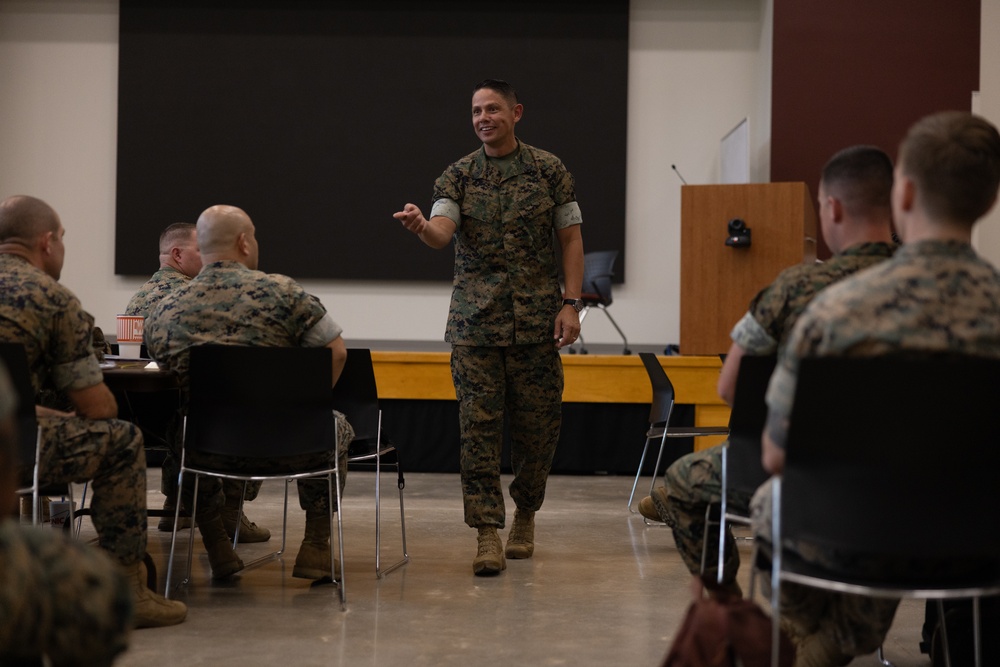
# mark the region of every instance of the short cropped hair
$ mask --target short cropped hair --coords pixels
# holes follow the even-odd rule
[[[32,240],[47,232],[56,232],[59,228],[58,216],[52,207],[45,202],[35,197],[22,195],[8,197],[0,203],[0,242],[7,242],[13,240],[18,240],[25,242]]]
[[[924,117],[912,126],[901,143],[898,160],[902,173],[915,183],[921,203],[928,215],[934,218],[971,225],[988,212],[995,200],[1000,184],[1000,134],[992,124],[980,117],[967,112],[947,111]]]
[[[159,250],[160,254],[168,254],[175,245],[187,245],[191,237],[192,232],[196,229],[196,225],[192,223],[178,222],[170,225],[164,229],[159,238]]]
[[[847,212],[853,216],[880,210],[891,211],[891,193],[893,181],[893,164],[891,158],[877,146],[859,145],[843,149],[830,158],[822,170],[821,180],[827,192],[839,199]]]
[[[473,90],[473,94],[481,89],[490,89],[500,94],[509,104],[512,107],[518,104],[517,94],[513,86],[506,81],[499,79],[485,79],[476,85]]]

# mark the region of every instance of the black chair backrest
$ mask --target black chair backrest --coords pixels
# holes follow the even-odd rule
[[[873,358],[808,358],[801,361],[787,442],[781,506],[783,537],[856,552],[881,554],[903,558],[956,559],[979,556],[995,562],[1000,549],[1000,533],[988,518],[1000,502],[1000,487],[995,480],[1000,465],[1000,449],[995,416],[997,388],[1000,384],[1000,359],[947,356],[894,356]]]
[[[617,249],[608,251],[592,251],[584,254],[584,272],[582,286],[582,297],[585,302],[596,302],[608,307],[612,302],[611,278],[614,274],[613,266],[619,252]]]
[[[672,409],[675,395],[673,386],[655,354],[648,352],[640,352],[638,355],[644,365],[651,384],[652,392],[652,398],[649,422],[655,425],[664,425],[668,423]]]
[[[759,356],[747,355],[741,358],[736,383],[729,425],[727,460],[727,485],[729,489],[751,493],[768,479],[769,475],[764,469],[761,462],[761,434],[766,421],[767,411],[765,396],[769,381],[776,363],[776,355]]]
[[[252,458],[267,458],[328,451],[335,448],[335,429],[331,411],[332,357],[329,348],[286,348],[203,345],[190,349],[188,418],[186,424],[185,447],[192,450]]]
[[[21,343],[2,342],[0,346],[0,359],[2,359],[18,397],[18,403],[16,413],[16,422],[18,434],[18,446],[17,450],[19,470],[19,482],[27,485],[31,483],[31,474],[34,464],[38,430],[38,426],[35,409],[35,395],[26,350]]]
[[[349,348],[346,362],[340,377],[333,389],[332,398],[334,408],[343,413],[355,432],[355,441],[372,440],[378,437],[379,415],[378,392],[372,359],[370,350],[365,348]]]

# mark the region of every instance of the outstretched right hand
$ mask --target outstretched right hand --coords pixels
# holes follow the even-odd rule
[[[418,235],[426,229],[428,222],[418,207],[411,203],[407,203],[402,210],[393,214],[393,217],[400,220],[404,228]]]

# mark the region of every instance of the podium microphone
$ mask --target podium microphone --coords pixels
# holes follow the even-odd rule
[[[674,164],[671,164],[671,166],[672,170],[676,173],[678,177],[684,185],[688,184]]]

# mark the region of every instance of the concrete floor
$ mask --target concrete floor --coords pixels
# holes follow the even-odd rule
[[[475,532],[463,523],[458,475],[407,474],[405,495],[409,564],[379,580],[374,573],[373,472],[350,473],[344,503],[347,611],[341,611],[336,588],[290,577],[291,568],[303,531],[304,516],[295,503],[290,518],[288,557],[245,572],[228,583],[212,583],[203,547],[196,543],[193,581],[176,595],[190,606],[187,621],[179,626],[135,631],[129,651],[116,664],[125,667],[263,665],[465,666],[478,664],[539,666],[634,665],[654,667],[662,662],[689,603],[689,578],[666,527],[648,525],[625,509],[632,479],[610,476],[552,476],[546,502],[538,516],[534,559],[508,562],[507,570],[495,578],[473,577],[471,567],[476,545]],[[899,667],[917,667],[931,664],[918,650],[923,603],[903,601],[886,645],[887,656]],[[269,482],[248,509],[250,518],[272,530],[272,544],[280,540],[281,484]],[[400,553],[399,517],[394,476],[384,476],[383,547],[386,560]],[[170,534],[158,532],[152,519],[148,549],[158,564],[162,591]],[[157,469],[149,469],[149,507],[162,506]],[[267,551],[270,544],[241,545],[244,560]],[[856,667],[878,665],[873,654],[851,662]],[[85,520],[84,537],[92,530]],[[746,590],[747,572],[740,576]]]

